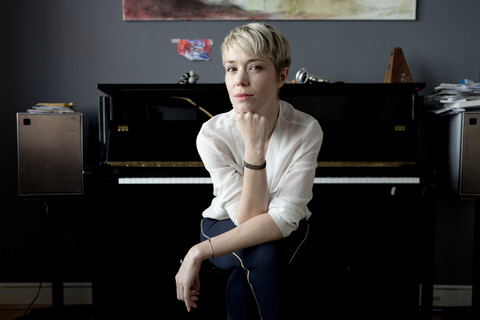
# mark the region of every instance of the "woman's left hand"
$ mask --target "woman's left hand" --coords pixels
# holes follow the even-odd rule
[[[197,305],[196,303],[199,299],[200,282],[199,275],[201,264],[201,260],[195,259],[192,253],[192,248],[187,254],[184,259],[175,277],[176,283],[177,299],[185,302],[186,307],[188,312],[190,312],[192,307],[197,309]]]

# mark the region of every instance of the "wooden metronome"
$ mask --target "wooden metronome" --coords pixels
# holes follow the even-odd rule
[[[406,61],[403,52],[401,48],[395,46],[392,50],[384,80],[384,83],[412,83],[413,79],[411,75]]]

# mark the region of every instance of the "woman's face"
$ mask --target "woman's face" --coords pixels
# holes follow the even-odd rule
[[[251,112],[260,114],[266,116],[270,113],[278,111],[278,98],[277,94],[278,90],[284,83],[288,75],[288,67],[278,76],[273,62],[268,59],[258,57],[230,49],[226,53],[224,66],[226,71],[225,76],[225,81],[231,102],[236,112],[243,113]]]

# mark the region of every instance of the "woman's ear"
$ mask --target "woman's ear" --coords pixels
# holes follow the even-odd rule
[[[285,67],[282,71],[279,76],[279,88],[284,85],[287,80],[289,72],[289,68],[287,67]]]

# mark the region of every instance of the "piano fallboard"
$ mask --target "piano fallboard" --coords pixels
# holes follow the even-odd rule
[[[287,84],[280,90],[280,98],[290,103],[297,109],[313,116],[318,120],[324,132],[324,139],[318,161],[393,162],[419,162],[419,112],[423,99],[417,94],[425,85],[421,83],[393,84],[350,84],[338,83],[302,85]],[[200,161],[195,145],[196,137],[202,124],[214,115],[231,110],[231,104],[224,84],[174,85],[160,84],[99,84],[98,88],[107,95],[100,97],[99,125],[100,132],[101,162],[184,161]]]

